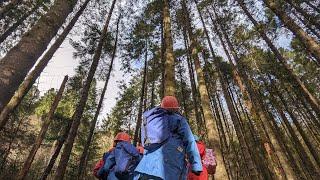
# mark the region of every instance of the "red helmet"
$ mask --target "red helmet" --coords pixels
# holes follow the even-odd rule
[[[161,108],[168,109],[177,109],[179,108],[179,104],[177,99],[175,98],[177,97],[171,96],[166,96],[162,99],[161,104]]]
[[[124,132],[119,132],[115,137],[114,141],[125,141],[130,142],[130,138],[129,134],[128,134]]]

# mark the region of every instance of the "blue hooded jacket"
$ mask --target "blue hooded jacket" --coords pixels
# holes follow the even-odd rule
[[[124,167],[128,168],[129,173],[128,176],[133,176],[133,172],[136,166],[140,159],[140,155],[138,151],[131,143],[123,141],[119,141],[121,142],[118,142],[115,148],[107,158],[103,167],[98,171],[98,175],[102,174],[106,172],[108,173],[108,180],[118,180],[118,179],[115,175],[115,171],[116,173],[118,169],[124,168],[122,166],[126,166],[128,163],[125,161],[130,160],[131,160],[129,167]],[[127,153],[122,153],[125,152]]]
[[[186,119],[178,113],[173,113],[159,107],[156,107],[144,113],[144,119],[152,116],[156,117],[155,113],[160,114],[165,114],[168,119],[170,130],[172,132],[171,136],[164,144],[157,148],[152,150],[145,149],[144,155],[142,159],[135,170],[136,175],[134,179],[138,179],[140,177],[144,175],[148,175],[158,177],[162,179],[168,180],[179,179],[186,179],[187,175],[187,168],[186,157],[188,157],[189,162],[193,171],[202,171],[202,165],[201,160],[195,140],[192,132],[188,124]],[[141,134],[142,137],[141,142],[144,142],[143,132]],[[140,129],[143,131],[143,127]]]

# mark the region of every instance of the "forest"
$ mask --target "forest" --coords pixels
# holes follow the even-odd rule
[[[317,180],[320,175],[320,0],[0,0],[0,179],[55,179],[94,179],[92,172],[94,166],[113,144],[113,137],[119,132],[128,132],[135,145],[139,140],[143,112],[158,105],[164,96],[176,96],[180,103],[180,112],[188,121],[193,133],[201,137],[215,152],[218,165],[214,176],[215,180],[260,179]],[[49,81],[55,71],[59,72],[57,86],[53,86]],[[51,67],[57,57],[62,58],[60,66]],[[67,46],[70,50],[68,55],[64,50]],[[110,98],[115,102],[110,104]]]

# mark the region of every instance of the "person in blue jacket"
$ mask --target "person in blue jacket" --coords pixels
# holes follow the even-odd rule
[[[108,180],[129,180],[133,179],[133,172],[140,160],[140,155],[137,149],[132,145],[130,141],[130,137],[127,133],[123,132],[119,132],[115,138],[115,142],[116,144],[114,149],[107,158],[102,168],[98,171],[98,175],[101,176],[104,174],[108,174],[107,179]]]
[[[153,179],[174,180],[186,179],[188,171],[186,159],[188,159],[193,173],[199,175],[202,171],[202,165],[201,160],[193,134],[185,118],[178,112],[179,108],[179,104],[177,100],[174,96],[167,96],[163,98],[160,107],[156,107],[148,111],[144,112],[143,124],[141,128],[141,141],[145,151],[143,157],[135,170],[135,180]]]

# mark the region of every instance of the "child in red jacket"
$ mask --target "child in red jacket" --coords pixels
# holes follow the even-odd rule
[[[203,169],[203,171],[199,174],[201,175],[197,175],[193,173],[190,171],[188,175],[188,180],[208,180],[208,172],[206,166],[202,165]],[[196,141],[197,147],[202,161],[205,157],[206,151],[206,146],[204,142],[200,141],[198,136],[194,135],[194,137]]]

